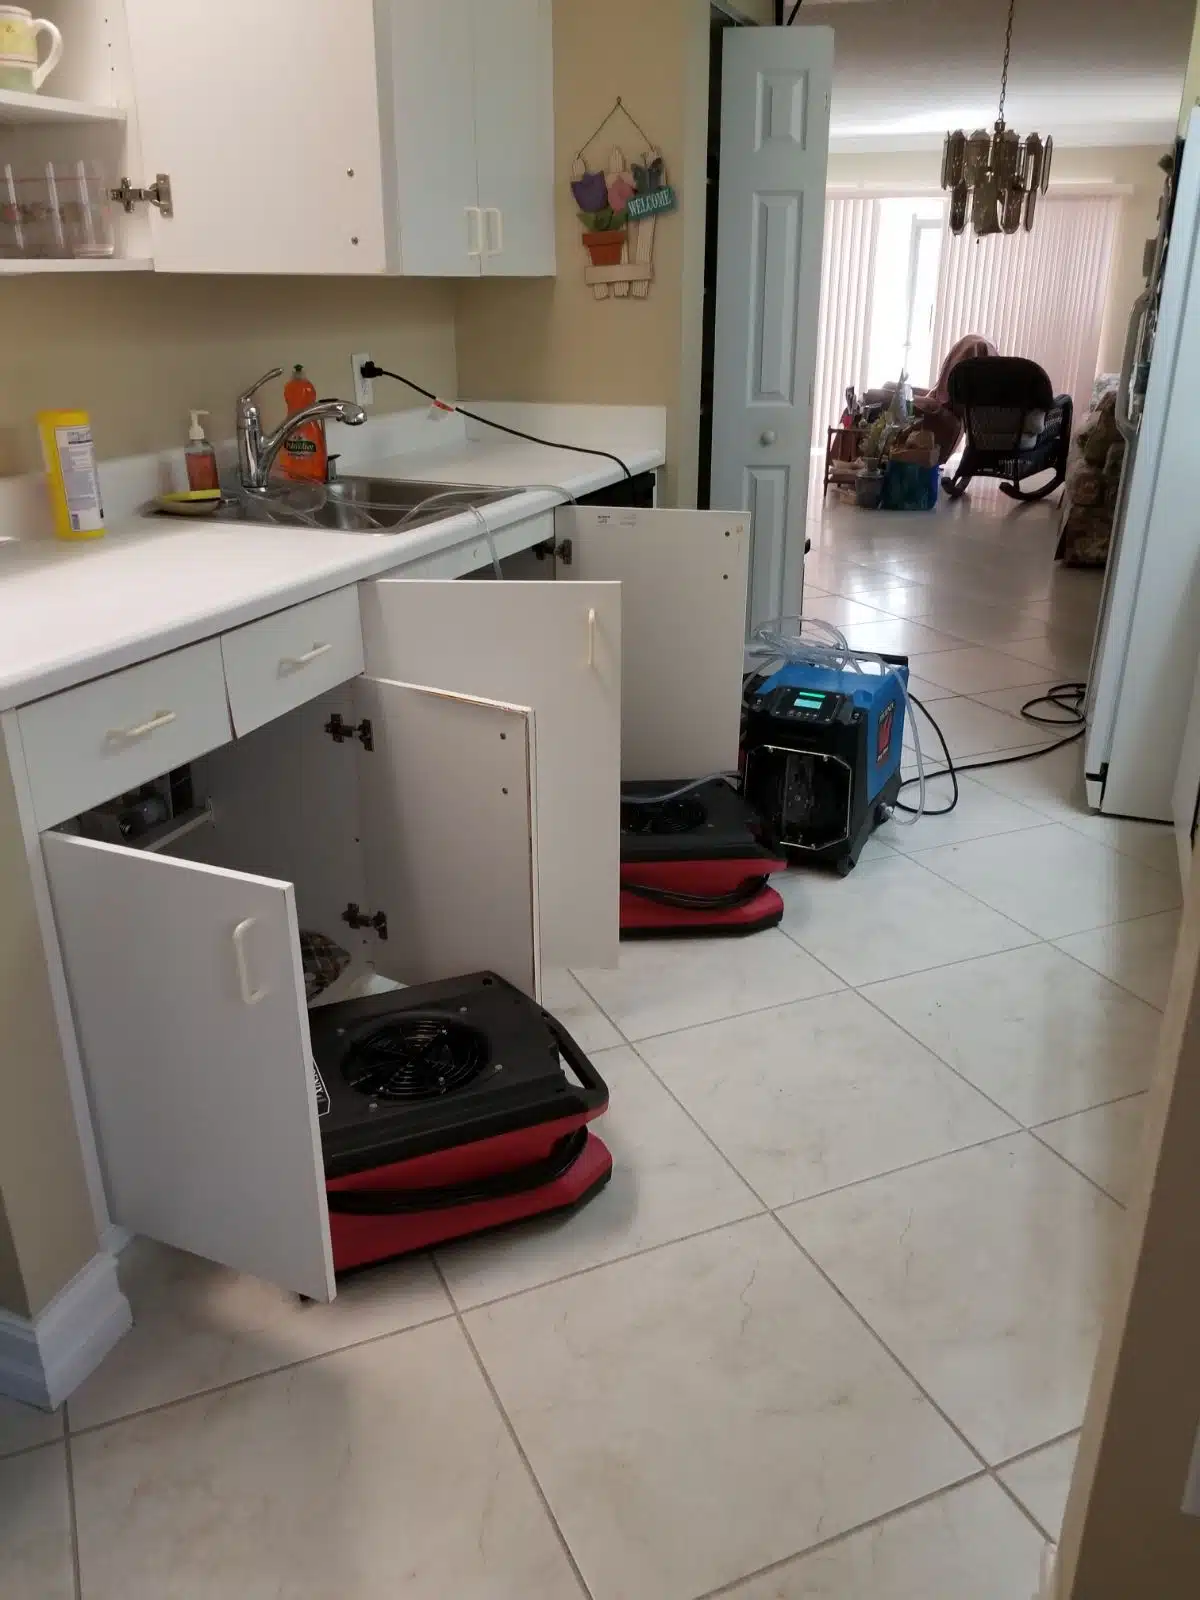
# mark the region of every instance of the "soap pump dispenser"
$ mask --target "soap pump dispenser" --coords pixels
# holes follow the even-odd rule
[[[208,411],[193,409],[190,413],[189,443],[185,453],[185,460],[189,488],[194,491],[219,489],[219,473],[215,449],[207,439],[200,419],[209,415]]]

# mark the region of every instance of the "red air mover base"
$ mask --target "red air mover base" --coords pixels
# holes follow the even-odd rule
[[[554,1138],[564,1125],[544,1125],[412,1162],[402,1162],[327,1184],[334,1265],[338,1273],[542,1215],[572,1210],[587,1202],[607,1184],[612,1172],[612,1156],[600,1138],[581,1129],[582,1138]],[[559,1171],[531,1189],[504,1197],[471,1201],[457,1198],[439,1210],[380,1215],[344,1213],[338,1206],[359,1200],[377,1205],[381,1189],[388,1191],[389,1201],[403,1195],[424,1206],[429,1197],[414,1191],[469,1182],[468,1168],[492,1175],[543,1160]]]
[[[622,938],[717,937],[749,934],[778,925],[783,916],[784,902],[767,881],[771,874],[786,870],[788,863],[760,844],[758,819],[731,785],[718,778],[660,805],[622,804],[620,925]],[[669,793],[683,785],[664,780],[624,785],[625,795],[638,797]]]

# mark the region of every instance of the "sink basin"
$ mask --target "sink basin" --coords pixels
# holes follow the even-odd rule
[[[468,485],[451,485],[429,481],[384,479],[347,475],[328,484],[298,484],[283,486],[266,497],[243,497],[222,507],[216,515],[219,520],[305,526],[360,534],[397,533],[517,495],[521,489]]]

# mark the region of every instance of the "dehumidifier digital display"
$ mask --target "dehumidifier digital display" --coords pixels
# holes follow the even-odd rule
[[[807,692],[798,694],[794,697],[793,704],[794,708],[815,711],[820,711],[824,705],[827,697],[823,694]]]

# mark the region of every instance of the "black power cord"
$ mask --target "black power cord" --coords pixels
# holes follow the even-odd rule
[[[399,373],[382,367],[373,361],[365,361],[360,366],[361,376],[366,379],[388,377],[409,387],[435,404],[458,412],[474,421],[523,440],[551,448],[600,457],[610,460],[620,467],[626,479],[631,479],[633,475],[629,467],[622,459],[611,452],[552,441],[490,419],[456,404],[451,407],[432,392]]]
[[[804,0],[796,0],[787,20],[787,26],[791,26],[794,22]]]
[[[956,764],[951,756],[944,734],[930,710],[916,695],[909,692],[909,699],[921,712],[937,735],[946,763],[941,770],[925,773],[926,785],[942,776],[951,776],[952,797],[948,805],[937,809],[926,808],[922,814],[934,817],[948,815],[955,809],[960,799],[958,774],[1005,766],[1038,758],[1076,742],[1086,734],[1086,720],[1083,705],[1087,684],[1075,681],[1053,686],[1049,691],[1026,702],[1021,708],[1021,715],[1028,721],[1048,726],[1074,726],[1076,731],[1050,745],[1008,756],[965,764]],[[1039,715],[1033,708],[1041,705],[1053,706],[1066,715],[1060,716]],[[895,808],[915,816],[919,809],[896,799]],[[915,776],[901,782],[901,792],[921,781]]]

